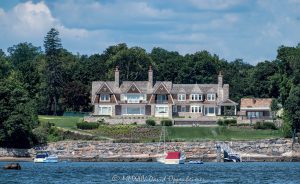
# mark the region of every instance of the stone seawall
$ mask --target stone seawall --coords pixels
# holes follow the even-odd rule
[[[294,144],[294,147],[292,151],[292,143],[290,139],[267,139],[269,140],[245,141],[213,141],[191,142],[170,142],[166,143],[166,151],[185,151],[188,160],[195,160],[200,159],[204,161],[216,161],[216,144],[226,144],[234,151],[241,154],[243,161],[300,161],[300,147],[299,143]],[[77,161],[153,161],[155,157],[156,157],[163,152],[163,145],[156,143],[115,143],[96,141],[60,141],[62,142],[51,143],[44,148],[52,154],[57,154],[62,159]],[[0,157],[6,157],[16,155],[20,156],[23,154],[16,154],[16,149],[12,155],[12,151],[9,152],[3,151],[7,149],[0,149]],[[29,149],[31,150],[21,151],[27,155],[34,156],[34,149]]]

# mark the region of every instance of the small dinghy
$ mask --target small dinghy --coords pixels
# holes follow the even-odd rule
[[[192,164],[204,164],[203,161],[198,160],[196,161],[190,161],[187,163]]]

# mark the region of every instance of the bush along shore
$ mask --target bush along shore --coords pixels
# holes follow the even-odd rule
[[[166,151],[185,151],[188,160],[216,161],[216,144],[220,143],[229,145],[236,153],[241,154],[243,161],[300,161],[300,143],[295,143],[292,150],[292,143],[291,139],[278,139],[273,139],[250,141],[210,141],[188,142],[166,142]],[[49,151],[52,154],[57,154],[61,160],[80,161],[110,161],[119,162],[126,161],[124,162],[141,161],[143,162],[148,161],[154,161],[157,156],[162,153],[163,145],[159,143],[116,143],[105,141],[61,141],[57,142],[51,143],[41,148]],[[0,158],[25,157],[23,158],[33,157],[35,153],[35,149],[8,149],[0,148]]]

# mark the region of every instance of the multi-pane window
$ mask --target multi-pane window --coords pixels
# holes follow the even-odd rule
[[[191,101],[201,101],[202,99],[202,95],[200,94],[191,94]]]
[[[215,101],[216,95],[214,94],[207,94],[207,100],[210,101]]]
[[[178,94],[178,101],[185,101],[186,99],[186,94]]]
[[[99,114],[102,115],[111,115],[112,114],[112,110],[111,106],[99,106]]]
[[[110,99],[110,95],[108,94],[101,94],[100,97],[100,101],[109,101]]]
[[[168,107],[156,107],[156,113],[168,113]]]
[[[191,112],[194,113],[201,113],[201,106],[191,106]]]

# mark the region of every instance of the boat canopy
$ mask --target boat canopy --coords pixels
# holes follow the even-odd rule
[[[168,152],[166,158],[167,159],[180,159],[180,152]]]

